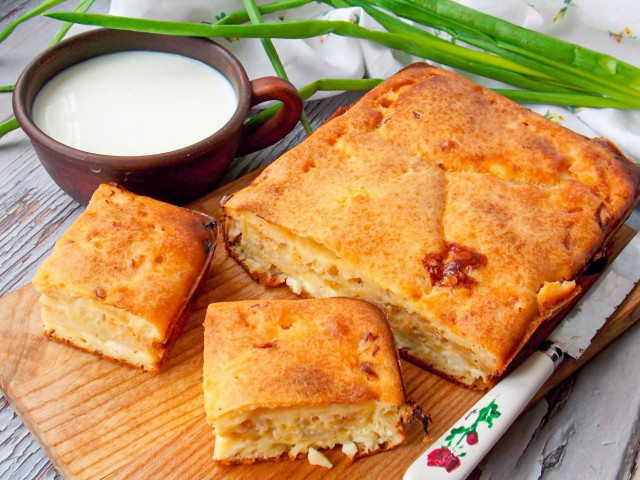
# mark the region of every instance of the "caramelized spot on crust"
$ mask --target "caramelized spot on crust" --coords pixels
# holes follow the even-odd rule
[[[368,331],[364,334],[362,341],[364,342],[368,342],[370,340],[375,341],[378,337],[378,336]]]
[[[359,365],[359,369],[363,372],[375,378],[378,378],[378,376],[374,370],[372,364],[368,362],[364,362]]]
[[[430,276],[433,284],[439,286],[448,286],[452,287],[473,285],[476,281],[467,274],[472,270],[485,266],[487,262],[486,256],[471,249],[458,244],[454,242],[449,242],[444,251],[425,255],[422,261]]]
[[[323,391],[328,386],[333,384],[333,379],[329,377],[326,373],[321,370],[310,366],[300,365],[293,368],[290,372],[292,383],[299,391],[306,395],[312,395]]]
[[[612,214],[608,211],[604,203],[601,204],[596,213],[596,220],[601,229],[604,231],[614,218]]]
[[[327,325],[326,330],[332,337],[337,338],[348,337],[350,330],[348,325],[348,321],[344,318],[340,316],[336,315],[329,319]]]
[[[440,143],[440,148],[443,150],[448,150],[456,146],[456,142],[452,140],[446,140]]]

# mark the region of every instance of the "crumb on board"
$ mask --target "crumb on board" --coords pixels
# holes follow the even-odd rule
[[[317,450],[313,448],[309,448],[307,457],[310,464],[320,466],[327,468],[332,468],[332,464],[322,453]]]

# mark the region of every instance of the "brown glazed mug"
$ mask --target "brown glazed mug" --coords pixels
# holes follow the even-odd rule
[[[80,203],[86,204],[99,183],[114,182],[131,191],[176,204],[183,204],[209,191],[236,155],[243,155],[275,143],[291,131],[297,123],[302,110],[302,101],[296,89],[288,81],[275,77],[263,77],[250,82],[244,69],[237,59],[225,48],[207,39],[141,33],[103,29],[96,29],[72,37],[44,51],[27,66],[16,83],[13,96],[13,108],[18,122],[30,139],[41,162],[51,177],[63,190]],[[129,50],[142,50],[175,53],[198,60],[216,69],[229,80],[237,95],[238,105],[231,119],[221,128],[206,138],[190,146],[164,153],[138,156],[113,156],[85,152],[60,143],[47,135],[34,124],[31,111],[37,94],[47,82],[60,72],[78,63],[100,55]],[[270,100],[283,101],[283,107],[272,118],[252,132],[243,135],[242,128],[251,106]]]

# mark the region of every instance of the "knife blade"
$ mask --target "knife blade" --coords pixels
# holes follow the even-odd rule
[[[604,323],[615,311],[640,279],[640,235],[636,235],[616,258],[551,334],[548,339],[557,344],[567,354],[574,358],[578,359],[590,344],[594,336]]]
[[[622,251],[551,334],[544,348],[535,352],[517,368],[504,378],[472,407],[442,436],[417,458],[405,473],[404,480],[434,479],[464,480],[473,470],[506,431],[562,361],[565,353],[577,360],[590,344],[596,333],[624,300],[640,279],[640,235],[635,235]]]

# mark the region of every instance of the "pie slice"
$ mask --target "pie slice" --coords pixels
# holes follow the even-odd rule
[[[50,257],[45,260],[32,280],[40,294],[41,312],[46,336],[75,347],[147,371],[158,371],[170,347],[179,333],[187,314],[187,305],[208,268],[215,244],[215,222],[208,216],[131,193],[115,186],[103,184],[94,193],[86,209],[71,225],[56,244]]]
[[[204,373],[204,395],[207,420],[213,427],[215,437],[214,460],[223,463],[246,463],[283,457],[295,458],[307,454],[310,462],[330,467],[327,460],[318,450],[341,445],[344,453],[351,458],[393,448],[406,440],[404,425],[411,417],[415,408],[406,401],[397,352],[389,325],[383,312],[373,304],[357,299],[336,298],[301,300],[258,300],[210,304],[205,322]]]
[[[639,169],[607,141],[584,138],[457,74],[420,63],[409,66],[364,96],[359,102],[318,129],[313,135],[270,165],[252,184],[224,201],[224,233],[227,250],[256,279],[271,287],[285,282],[295,293],[316,297],[351,296],[374,301],[387,311],[401,355],[467,385],[483,389],[493,384],[538,325],[579,293],[574,280],[633,208],[638,194]]]

